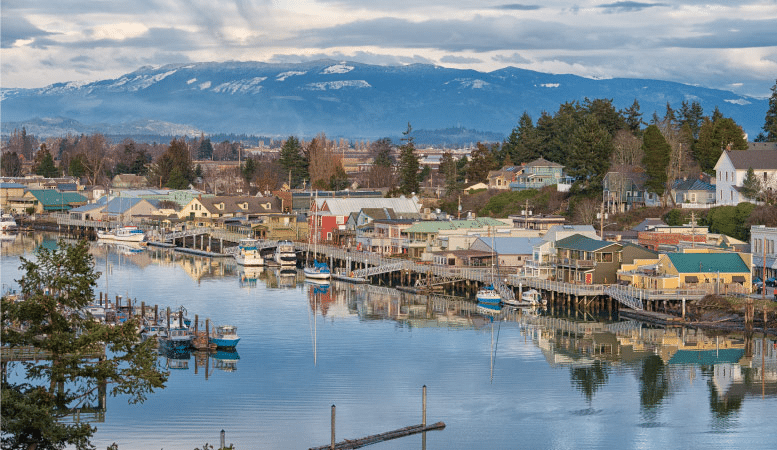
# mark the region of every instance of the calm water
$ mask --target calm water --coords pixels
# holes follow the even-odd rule
[[[356,438],[421,423],[422,386],[427,385],[427,423],[445,421],[446,429],[427,433],[425,448],[556,449],[777,448],[777,359],[774,341],[757,336],[750,342],[739,336],[715,336],[689,330],[656,330],[625,323],[618,326],[592,321],[579,326],[582,318],[555,318],[504,311],[493,321],[467,302],[417,297],[388,290],[337,284],[321,294],[299,277],[284,277],[270,270],[245,274],[230,260],[211,260],[152,250],[130,255],[111,247],[93,246],[98,271],[106,272],[110,297],[120,294],[162,306],[185,306],[191,315],[237,326],[241,340],[234,372],[220,369],[230,361],[189,357],[187,369],[171,369],[167,388],[154,394],[143,405],[128,405],[125,398],[108,398],[104,422],[98,423],[94,444],[101,449],[116,441],[120,449],[192,449],[205,443],[218,444],[220,429],[238,449],[299,449],[329,443],[331,405],[336,405],[337,440]],[[4,288],[19,278],[19,257],[41,241],[41,236],[18,236],[13,242],[4,242],[1,269]],[[421,434],[367,447],[373,449],[424,448]],[[106,277],[100,278],[99,291],[106,291]],[[164,366],[181,364],[159,357]]]

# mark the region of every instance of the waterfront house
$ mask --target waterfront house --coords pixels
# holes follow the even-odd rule
[[[23,184],[12,182],[0,182],[0,210],[5,213],[11,211],[10,200],[8,199],[16,198],[20,198],[24,195],[25,187]]]
[[[51,189],[45,189],[41,190],[29,190],[23,196],[9,199],[10,204],[9,207],[14,213],[19,214],[27,213],[28,208],[32,210],[34,214],[38,214],[54,212],[66,212],[73,208],[86,204],[88,199],[79,193],[73,192],[61,192]]]
[[[750,228],[751,234],[750,241],[755,275],[764,280],[777,277],[777,227],[767,227],[763,225],[755,225]]]
[[[214,196],[210,197],[202,196],[191,200],[178,214],[179,218],[191,221],[197,226],[223,226],[224,220],[218,220],[237,217],[243,217],[247,219],[254,219],[262,215],[274,215],[283,214],[279,198],[271,197],[235,196]]]
[[[654,258],[657,253],[634,244],[609,242],[580,235],[573,235],[556,242],[556,278],[561,281],[574,283],[595,284],[614,284],[617,279],[617,273],[623,263],[631,263],[636,259]]]
[[[357,228],[355,242],[356,250],[362,250],[376,253],[387,256],[401,254],[403,250],[402,244],[407,240],[406,230],[412,226],[417,221],[413,219],[376,219]]]
[[[777,151],[776,146],[763,147],[769,150],[729,150],[723,151],[714,168],[716,172],[716,205],[736,205],[741,202],[754,200],[745,197],[741,192],[742,187],[748,171],[751,167],[765,190],[773,191],[777,190]]]
[[[347,198],[315,198],[309,204],[309,229],[316,232],[318,242],[332,242],[336,231],[346,229],[346,224],[352,212],[359,212],[363,209],[392,209],[398,218],[408,217],[412,213],[414,218],[419,216],[421,206],[416,197],[408,198],[402,196],[398,198],[351,197]],[[313,223],[313,218],[317,218],[317,224]],[[311,234],[310,240],[315,239]]]
[[[418,222],[405,230],[407,238],[403,245],[403,252],[413,259],[432,260],[431,252],[435,252],[443,250],[468,250],[473,242],[482,236],[490,236],[495,233],[503,232],[507,234],[512,227],[511,221],[485,217],[468,220],[428,221]]]
[[[533,250],[534,246],[544,241],[539,237],[500,237],[491,238],[485,237],[478,238],[470,247],[471,251],[485,252],[492,255],[496,258],[495,264],[502,268],[508,268],[518,272],[522,271],[526,261],[532,258]]]
[[[159,206],[159,202],[157,201],[138,198],[114,197],[114,198],[103,197],[94,203],[89,203],[70,210],[68,214],[71,219],[84,220],[125,222],[138,221],[142,218],[147,218],[157,213]]]
[[[596,239],[598,236],[595,229],[590,225],[556,225],[549,228],[540,241],[533,246],[532,258],[525,262],[525,272],[527,276],[542,279],[552,279],[555,277],[556,265],[555,266],[556,258],[555,243],[559,240],[577,234]]]
[[[687,249],[683,252],[674,252],[663,254],[655,258],[645,258],[624,264],[618,274],[619,283],[646,289],[684,289],[703,290],[710,294],[747,293],[752,293],[752,277],[750,269],[752,257],[749,253],[723,252],[706,249]]]

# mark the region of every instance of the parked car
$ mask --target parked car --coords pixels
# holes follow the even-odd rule
[[[777,287],[777,278],[773,277],[769,278],[768,277],[765,281],[765,285],[769,287]]]

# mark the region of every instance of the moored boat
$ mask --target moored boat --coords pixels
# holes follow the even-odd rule
[[[173,351],[181,351],[189,349],[191,346],[193,337],[188,327],[184,326],[175,326],[167,330],[166,336],[159,337],[160,343],[167,349]]]
[[[135,226],[124,226],[116,229],[104,231],[99,229],[97,232],[97,237],[101,240],[125,242],[133,242],[137,243],[145,241],[145,232],[144,232]]]
[[[237,327],[232,325],[222,325],[215,328],[209,337],[209,343],[212,345],[216,345],[217,348],[228,349],[234,349],[240,340],[239,336],[237,334]]]
[[[234,256],[237,263],[244,266],[260,266],[264,265],[264,261],[257,246],[259,242],[255,239],[243,239],[239,242],[238,251]]]
[[[476,295],[476,298],[479,303],[497,305],[502,302],[501,296],[498,291],[494,288],[493,284],[492,284],[479,289]]]
[[[303,270],[305,277],[312,279],[320,279],[328,280],[331,276],[331,272],[328,265],[325,263],[314,260],[312,265],[304,268]]]
[[[0,231],[4,231],[9,232],[18,230],[17,222],[16,224],[14,217],[10,214],[2,214],[0,217]]]
[[[278,264],[282,266],[291,265],[296,265],[297,256],[295,251],[294,244],[290,241],[286,240],[282,240],[278,242],[278,243],[273,256],[274,261]]]

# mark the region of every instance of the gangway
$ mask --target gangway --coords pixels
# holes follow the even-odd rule
[[[607,286],[603,292],[608,295],[622,304],[631,308],[635,310],[642,311],[643,309],[642,300],[629,294],[628,292],[613,286]]]
[[[353,270],[353,277],[365,278],[369,276],[398,271],[402,270],[405,265],[405,261],[387,264],[378,266],[368,267],[363,269]]]

